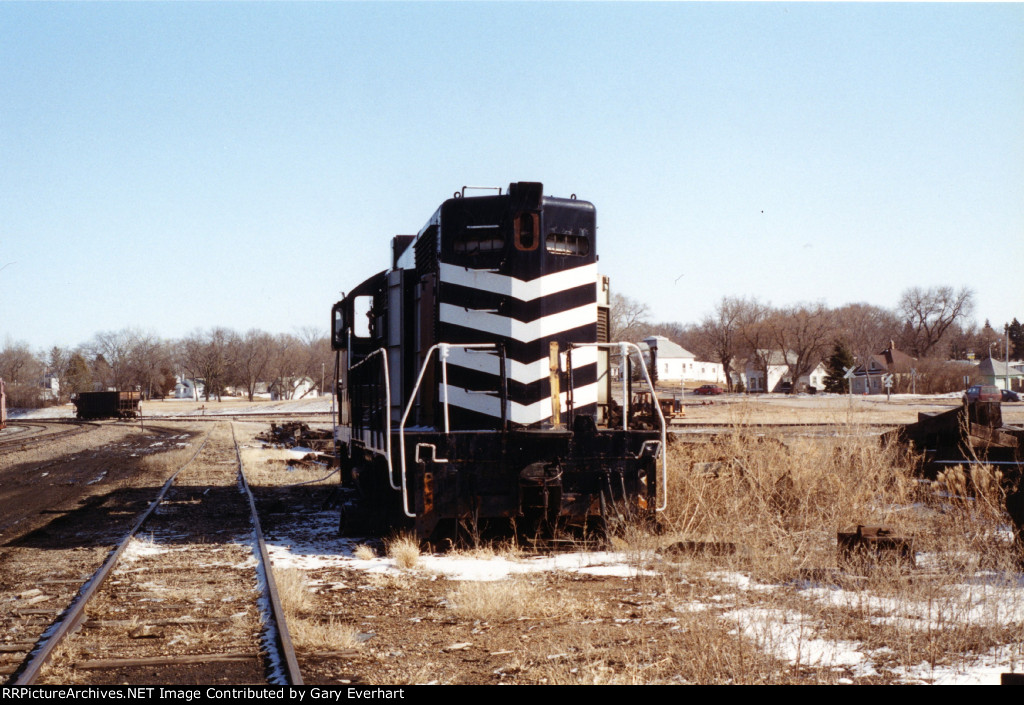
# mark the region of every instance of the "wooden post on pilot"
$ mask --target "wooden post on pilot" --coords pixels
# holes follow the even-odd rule
[[[553,428],[560,429],[562,425],[560,415],[560,378],[559,369],[560,365],[559,348],[559,343],[551,340],[549,350],[549,360],[550,382],[552,413],[551,420]]]

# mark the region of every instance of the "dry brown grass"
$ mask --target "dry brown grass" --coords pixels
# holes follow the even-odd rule
[[[502,621],[529,618],[541,618],[557,616],[569,617],[578,610],[572,600],[553,590],[546,590],[541,586],[525,579],[514,579],[490,582],[463,581],[447,596],[448,607],[460,617],[485,621]]]
[[[296,647],[308,651],[332,651],[356,648],[359,644],[356,639],[358,632],[353,626],[342,622],[333,617],[325,618],[315,613],[313,596],[304,572],[295,568],[280,568],[274,570],[274,576],[292,640]]]
[[[822,639],[852,642],[867,650],[888,648],[891,667],[966,665],[997,645],[1011,645],[1023,657],[1020,576],[1004,505],[1006,485],[998,470],[974,465],[969,478],[963,469],[952,468],[931,484],[913,477],[911,460],[896,448],[882,448],[875,437],[861,435],[856,427],[845,427],[836,438],[783,438],[755,435],[739,428],[710,442],[678,443],[670,451],[668,535],[652,538],[662,547],[679,540],[733,542],[737,549],[733,556],[672,558],[673,568],[657,579],[637,578],[656,591],[678,579],[696,581],[722,570],[737,571],[768,589],[733,586],[734,600],[766,616],[764,624],[736,639],[771,657],[780,636],[769,615],[809,625],[800,640]],[[858,524],[889,526],[913,540],[920,564],[915,570],[896,565],[836,566],[836,531]],[[720,635],[708,649],[725,659],[695,676],[698,682],[724,682],[719,668],[742,656],[750,667],[749,655]],[[763,657],[759,665],[766,669],[750,682],[792,681],[791,667]],[[807,584],[808,580],[834,586],[829,595],[782,587],[786,583]],[[553,682],[595,682],[595,672],[582,670]],[[645,539],[626,537],[630,550],[639,550]],[[684,659],[688,665],[708,654],[707,648]]]
[[[312,617],[289,620],[289,633],[296,647],[306,650],[325,651],[331,651],[353,649],[359,646],[357,629],[349,624],[342,623],[333,617],[319,621]]]
[[[387,573],[373,573],[369,575],[367,581],[369,585],[386,590],[402,590],[408,588],[412,583],[413,578],[407,573],[385,572]]]
[[[186,447],[180,447],[155,453],[142,458],[141,463],[143,467],[160,475],[169,475],[178,470],[195,455],[198,445]]]
[[[823,438],[783,438],[749,433],[737,428],[734,432],[717,436],[712,442],[677,443],[670,449],[668,509],[664,517],[675,539],[735,543],[747,569],[767,579],[794,568],[824,565],[835,550],[835,531],[855,524],[886,524],[901,530],[908,529],[903,511],[910,502],[915,484],[897,448],[880,448],[874,438],[860,436]]]
[[[287,461],[295,459],[296,455],[292,452],[284,449],[262,448],[241,448],[241,454],[248,482],[254,486],[280,486],[307,483],[314,485],[336,485],[338,481],[337,476],[332,474],[329,467],[317,465],[310,466],[298,465],[289,465]]]
[[[304,574],[301,570],[293,568],[280,568],[273,571],[274,578],[282,606],[287,614],[302,615],[308,610],[311,600],[311,593]]]
[[[355,548],[353,555],[356,558],[360,560],[371,560],[377,557],[374,549],[368,545],[362,544]]]
[[[418,565],[420,557],[419,543],[413,536],[405,534],[399,534],[385,541],[386,550],[388,557],[394,560],[396,566],[402,569],[407,570],[414,568]]]

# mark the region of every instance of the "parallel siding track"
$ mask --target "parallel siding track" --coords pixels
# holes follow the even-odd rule
[[[33,420],[31,421],[9,421],[7,426],[0,435],[0,452],[6,452],[18,450],[25,450],[43,445],[84,432],[97,424],[76,421],[62,420],[51,420],[41,421]]]
[[[88,684],[161,682],[302,684],[302,680],[288,633],[251,494],[245,480],[233,426],[223,424],[212,429],[194,455],[166,481],[157,496],[97,572],[83,584],[75,600],[48,629],[10,681],[18,686],[51,682]]]

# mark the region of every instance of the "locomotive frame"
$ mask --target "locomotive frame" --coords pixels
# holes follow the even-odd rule
[[[465,196],[466,187],[444,202],[416,236],[400,235],[392,240],[392,266],[362,282],[332,308],[332,346],[336,353],[335,387],[339,399],[334,442],[343,484],[356,492],[342,510],[342,531],[356,533],[410,527],[421,540],[467,532],[477,535],[491,525],[510,525],[527,536],[555,536],[568,527],[604,531],[632,517],[651,517],[665,508],[665,422],[645,366],[639,366],[654,403],[645,417],[631,402],[630,344],[608,341],[608,280],[597,273],[595,207],[587,201],[545,196],[541,183],[517,182],[495,195]],[[618,353],[623,394],[613,397],[610,361]]]

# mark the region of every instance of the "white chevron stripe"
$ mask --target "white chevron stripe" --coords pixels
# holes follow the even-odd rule
[[[529,342],[550,336],[588,324],[595,324],[597,320],[597,304],[594,302],[566,311],[549,315],[528,323],[496,314],[469,309],[445,303],[440,304],[440,321],[523,342]]]
[[[497,418],[501,416],[500,398],[488,394],[470,393],[463,389],[448,385],[448,399],[450,406],[463,408]],[[509,420],[515,423],[527,425],[542,421],[551,417],[551,404],[550,397],[546,397],[527,406],[511,401],[509,412]],[[598,385],[595,383],[574,389],[574,405],[580,407],[597,403]],[[566,392],[561,392],[560,397],[562,412],[567,411],[566,400]],[[444,385],[439,385],[439,398],[444,399]]]
[[[498,377],[500,373],[500,358],[493,351],[475,352],[459,348],[451,348],[447,364],[466,368]],[[545,357],[530,363],[523,363],[513,360],[506,360],[508,379],[520,383],[527,384],[549,377],[549,357]],[[584,347],[573,350],[572,358],[573,366],[577,369],[587,365],[596,363],[599,350],[595,347]],[[562,353],[562,369],[566,367],[566,355]]]
[[[530,281],[526,281],[509,276],[482,270],[475,270],[450,264],[440,263],[440,282],[450,283],[502,295],[510,296],[525,302],[587,284],[597,284],[597,263],[590,264],[539,277]]]

